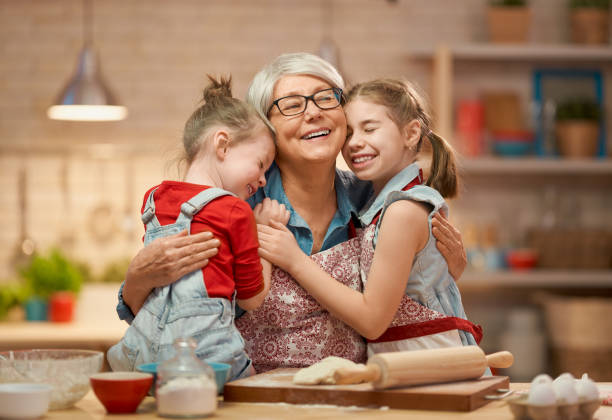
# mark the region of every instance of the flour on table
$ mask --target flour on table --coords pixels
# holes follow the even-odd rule
[[[347,359],[334,356],[330,356],[306,368],[299,370],[293,377],[293,383],[303,385],[327,384],[331,385],[335,384],[334,373],[338,368],[353,367],[357,366],[357,364]]]

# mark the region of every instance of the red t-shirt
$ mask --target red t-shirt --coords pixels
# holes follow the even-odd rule
[[[198,213],[193,218],[191,225],[191,234],[209,230],[221,243],[218,252],[202,270],[206,289],[210,297],[222,297],[231,300],[235,289],[238,299],[248,299],[258,294],[264,287],[263,282],[262,267],[258,253],[259,242],[257,238],[256,223],[251,208],[245,201],[233,196],[222,196],[210,202]],[[159,188],[154,193],[156,217],[161,225],[167,225],[175,222],[179,214],[181,204],[210,186],[172,181],[165,181],[158,186],[152,188],[146,192],[141,213],[144,210],[149,193],[155,188]]]

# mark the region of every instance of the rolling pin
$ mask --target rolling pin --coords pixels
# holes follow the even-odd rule
[[[334,374],[335,384],[353,384],[363,382],[371,382],[374,388],[378,389],[453,381],[479,378],[483,375],[487,367],[500,368],[506,368],[511,366],[514,360],[513,355],[507,351],[503,351],[487,355],[477,346],[457,347],[384,353],[379,353],[369,358],[367,364],[337,369]]]

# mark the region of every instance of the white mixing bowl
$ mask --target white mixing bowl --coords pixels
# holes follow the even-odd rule
[[[46,384],[30,383],[4,383],[0,385],[0,418],[10,418],[19,419],[36,418],[45,414],[49,407],[51,396],[52,387]]]
[[[89,376],[100,371],[103,361],[104,353],[97,351],[86,350],[42,349],[20,350],[0,352],[0,383],[16,382],[47,384],[52,386],[50,406],[51,410],[71,407],[85,395],[90,389]]]

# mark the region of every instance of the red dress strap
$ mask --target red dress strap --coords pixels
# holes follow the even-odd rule
[[[402,191],[406,191],[417,185],[421,185],[423,182],[423,174],[422,169],[419,169],[419,173],[417,177],[416,177],[412,180],[406,185],[402,188]],[[379,211],[374,218],[371,223],[372,224],[376,224],[378,221],[380,217],[381,213],[381,211]]]
[[[352,239],[356,237],[357,235],[357,233],[354,220],[352,215],[350,221],[349,219],[348,230],[348,239]]]
[[[457,317],[445,317],[443,318],[430,320],[412,324],[396,326],[388,328],[380,337],[374,340],[367,340],[371,343],[377,343],[393,341],[398,341],[403,339],[414,338],[448,331],[457,329],[472,334],[476,342],[480,343],[483,335],[483,331],[481,326],[472,323],[465,319]]]

